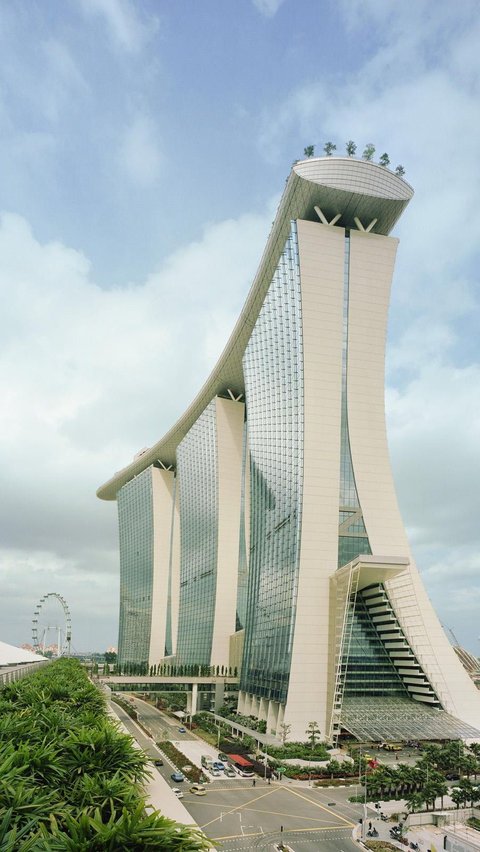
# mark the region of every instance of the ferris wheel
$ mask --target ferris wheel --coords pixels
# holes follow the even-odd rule
[[[35,608],[32,620],[32,640],[35,651],[43,654],[50,644],[56,645],[56,657],[70,656],[71,634],[71,618],[69,609],[66,601],[60,594],[52,592],[43,596]]]

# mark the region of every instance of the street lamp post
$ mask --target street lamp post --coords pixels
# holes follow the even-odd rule
[[[363,809],[362,832],[362,840],[366,839],[365,838],[365,830],[367,811],[367,807],[366,803],[367,799],[367,790],[366,769],[365,765],[364,778],[364,796]],[[361,786],[362,757],[362,753],[360,750],[359,755],[359,786]]]

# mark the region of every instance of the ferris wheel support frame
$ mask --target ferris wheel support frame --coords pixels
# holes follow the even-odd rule
[[[70,656],[71,644],[71,617],[67,602],[63,596],[55,592],[49,592],[42,597],[35,608],[34,614],[32,620],[32,640],[34,648],[37,652],[45,651],[45,637],[49,629],[57,629],[57,657]],[[38,628],[39,617],[42,610],[42,606],[48,598],[58,600],[62,608],[64,617],[64,638],[62,642],[62,628],[58,626],[54,628],[47,626],[44,628],[42,638],[42,648],[39,641]]]

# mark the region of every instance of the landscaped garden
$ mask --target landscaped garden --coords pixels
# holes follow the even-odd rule
[[[8,685],[0,691],[0,848],[5,852],[95,852],[99,850],[133,850],[160,849],[183,852],[213,848],[203,835],[162,816],[158,812],[146,814],[142,785],[148,775],[145,756],[107,715],[105,701],[98,689],[91,684],[79,663],[69,659],[62,659],[19,681]]]
[[[207,779],[202,772],[197,766],[191,764],[189,759],[181,752],[169,741],[161,741],[156,744],[163,752],[176,766],[185,776],[189,781],[197,783],[207,781]]]
[[[480,801],[480,786],[472,782],[468,776],[476,777],[480,770],[478,751],[474,745],[469,751],[461,741],[452,741],[443,745],[425,744],[422,749],[420,758],[414,766],[399,763],[395,766],[380,765],[370,769],[366,767],[361,780],[366,784],[366,796],[369,801],[405,799],[407,811],[415,812],[433,809],[438,799],[444,808],[444,797],[448,794],[457,808],[471,806]],[[363,801],[364,796],[352,797],[350,801]],[[454,781],[450,789],[447,781]]]

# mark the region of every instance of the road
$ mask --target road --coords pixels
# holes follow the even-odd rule
[[[210,784],[206,797],[198,798],[188,794],[182,801],[202,829],[224,852],[245,852],[249,850],[273,850],[276,843],[282,840],[298,852],[314,852],[319,849],[349,852],[358,848],[351,838],[354,824],[319,799],[317,789],[288,786],[277,782],[270,785],[257,780],[254,788],[252,782],[246,781],[242,785],[227,789],[217,782]]]
[[[158,710],[153,706],[132,694],[128,694],[138,712],[139,718],[142,722],[152,733],[157,742],[164,739],[173,740],[191,739],[192,735],[188,730],[185,734],[179,733],[179,728],[183,727],[182,723],[179,719],[176,723],[170,716]]]
[[[221,780],[207,784],[207,796],[198,797],[190,793],[188,783],[175,784],[170,778],[173,767],[165,760],[165,766],[156,768],[171,786],[180,786],[184,793],[183,804],[208,836],[225,852],[250,852],[254,850],[274,850],[275,844],[282,839],[297,852],[316,852],[320,849],[325,852],[352,852],[359,849],[352,840],[352,830],[358,819],[359,807],[346,801],[352,790],[321,790],[317,788],[276,782],[270,785],[258,778],[254,785],[249,779]],[[161,712],[141,700],[135,699],[140,721],[154,734],[155,739],[192,740],[192,733],[179,734],[178,725]],[[159,756],[158,750],[151,738],[142,733],[123,710],[115,704],[115,711],[149,757],[154,758]]]

